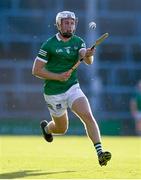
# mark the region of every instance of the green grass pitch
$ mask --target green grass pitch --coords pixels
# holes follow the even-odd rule
[[[13,179],[18,178],[25,179],[141,179],[141,138],[137,137],[102,137],[104,149],[111,151],[113,156],[111,161],[104,167],[100,167],[98,163],[96,153],[90,140],[85,136],[55,136],[53,143],[48,143],[40,136],[0,136],[0,179]]]

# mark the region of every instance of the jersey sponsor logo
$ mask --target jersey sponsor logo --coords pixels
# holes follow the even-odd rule
[[[56,53],[62,53],[64,51],[61,49],[56,49]]]
[[[64,49],[61,49],[57,48],[56,51],[57,54],[67,52],[67,54],[70,54],[70,51],[71,47],[64,47]]]
[[[40,48],[39,53],[40,55],[46,57],[47,53],[47,52],[41,49]]]

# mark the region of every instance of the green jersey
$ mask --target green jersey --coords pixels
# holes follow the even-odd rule
[[[69,41],[65,42],[60,39],[57,33],[56,35],[47,40],[41,47],[41,48],[39,51],[37,58],[42,61],[46,62],[45,67],[46,70],[51,71],[49,72],[60,73],[65,72],[72,68],[74,64],[78,61],[79,55],[79,51],[81,48],[85,48],[86,46],[83,40],[79,37],[75,35],[70,38]],[[48,95],[54,95],[66,92],[71,86],[77,83],[78,83],[77,74],[77,70],[74,70],[71,75],[69,79],[66,81],[49,80],[45,80],[44,87],[44,93]]]

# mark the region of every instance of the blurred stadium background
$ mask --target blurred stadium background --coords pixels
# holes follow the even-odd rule
[[[135,0],[61,0],[1,0],[0,3],[0,134],[40,134],[39,123],[40,119],[50,119],[48,111],[42,95],[42,81],[32,76],[31,72],[32,64],[43,41],[56,33],[55,20],[56,13],[63,10],[70,10],[75,12],[79,19],[76,34],[83,38],[88,46],[92,44],[97,37],[106,32],[109,32],[110,36],[106,41],[97,48],[97,53],[94,64],[90,67],[83,65],[79,68],[79,76],[82,89],[86,94],[90,100],[93,112],[100,126],[102,135],[134,135],[134,122],[131,116],[129,108],[129,102],[137,82],[141,77],[141,8],[141,0]],[[69,111],[70,121],[70,126],[68,134],[84,134],[84,129],[78,119]],[[87,28],[90,21],[95,21],[97,24],[96,32]]]

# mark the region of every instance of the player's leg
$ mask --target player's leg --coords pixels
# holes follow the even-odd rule
[[[46,141],[51,142],[53,141],[53,135],[51,134],[63,134],[67,131],[68,127],[68,119],[67,112],[65,112],[62,116],[58,117],[50,116],[52,117],[52,121],[49,122],[49,123],[45,120],[41,121],[40,125],[42,130],[42,133]]]
[[[95,119],[93,116],[89,103],[86,97],[80,97],[73,102],[72,107],[72,111],[81,119],[85,126],[86,130],[86,131],[88,135],[92,141],[94,145],[97,152],[98,157],[99,161],[100,166],[107,165],[107,163],[111,158],[111,153],[109,152],[103,152],[101,142],[101,138],[99,128]]]
[[[88,135],[94,144],[98,142],[101,142],[101,139],[98,125],[93,116],[88,102],[86,98],[85,97],[81,97],[77,99],[73,102],[72,107],[72,111],[81,119],[84,124]]]
[[[62,116],[58,117],[56,117],[52,116],[52,121],[49,122],[45,129],[48,133],[59,134],[63,134],[67,131],[68,127],[68,116],[66,111]]]
[[[79,84],[75,84],[68,92],[68,104],[71,110],[81,119],[84,124],[86,128],[87,133],[90,138],[94,144],[101,141],[100,136],[100,134],[98,126],[92,114],[90,106],[88,101],[86,97],[82,91],[79,86]]]
[[[45,100],[48,106],[48,109],[50,113],[52,119],[49,123],[45,120],[43,120],[40,124],[42,131],[42,133],[47,142],[51,142],[50,139],[48,141],[48,135],[53,141],[53,137],[52,134],[63,134],[67,131],[68,127],[68,122],[67,107],[67,103],[65,99],[64,101],[64,94],[59,94],[61,95],[44,95]]]

